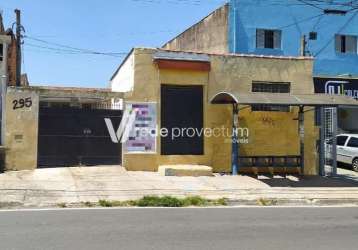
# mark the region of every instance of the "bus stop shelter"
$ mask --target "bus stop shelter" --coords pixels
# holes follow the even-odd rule
[[[300,152],[299,161],[302,175],[303,172],[305,159],[304,152],[305,147],[304,142],[304,136],[305,132],[304,125],[304,117],[305,107],[311,107],[315,108],[316,114],[316,118],[320,127],[320,167],[320,175],[325,175],[325,167],[326,163],[325,154],[325,128],[326,114],[325,110],[330,109],[332,110],[332,150],[331,155],[332,159],[332,175],[336,175],[337,163],[336,146],[337,124],[337,107],[342,106],[358,106],[358,101],[346,96],[340,95],[310,94],[302,94],[268,93],[240,93],[236,91],[226,91],[215,94],[210,100],[211,104],[227,104],[232,105],[233,117],[232,160],[231,158],[232,172],[233,175],[238,175],[241,166],[239,142],[238,137],[237,130],[239,126],[239,106],[267,105],[291,107],[298,107],[298,121],[300,144]]]

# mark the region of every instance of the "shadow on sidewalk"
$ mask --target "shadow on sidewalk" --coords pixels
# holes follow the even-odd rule
[[[339,174],[338,176],[332,177],[308,176],[289,176],[285,177],[277,176],[273,177],[263,176],[258,176],[258,180],[272,187],[331,187],[358,187],[358,176],[351,175],[345,174]]]

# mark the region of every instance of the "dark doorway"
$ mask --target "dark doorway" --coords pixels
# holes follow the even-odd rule
[[[203,126],[203,86],[184,86],[162,85],[161,90],[161,127],[168,129],[169,133],[167,137],[161,137],[161,155],[202,155],[204,152],[204,140],[202,132]]]
[[[38,167],[57,167],[86,165],[90,166],[97,165],[117,165],[121,164],[121,143],[112,143],[104,118],[110,118],[114,128],[118,128],[122,118],[122,110],[96,109],[86,109],[66,107],[41,107],[39,115],[38,160]]]

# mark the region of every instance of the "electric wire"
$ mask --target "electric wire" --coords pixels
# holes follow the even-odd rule
[[[341,28],[337,30],[338,31],[334,34],[340,34],[353,20],[356,16],[357,16],[358,12],[357,10],[347,21]],[[313,56],[316,57],[322,53],[331,43],[335,38],[335,35]]]

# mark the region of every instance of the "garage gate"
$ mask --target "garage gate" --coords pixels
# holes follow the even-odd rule
[[[122,118],[122,110],[84,108],[62,107],[41,107],[39,114],[38,158],[38,168],[59,167],[75,166],[116,165],[121,165],[121,143],[112,143],[104,118],[110,118],[114,128],[118,128]]]

